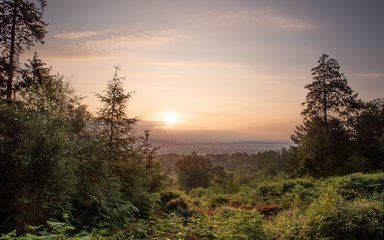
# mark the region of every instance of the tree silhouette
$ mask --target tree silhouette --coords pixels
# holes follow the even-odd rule
[[[305,86],[309,91],[303,104],[304,108],[302,114],[304,117],[304,123],[297,127],[291,138],[294,144],[291,149],[296,158],[297,163],[294,164],[299,172],[309,174],[317,177],[330,175],[344,173],[346,164],[351,154],[349,147],[351,144],[351,137],[348,131],[348,122],[357,110],[360,104],[357,98],[357,94],[354,94],[352,89],[348,86],[348,82],[343,73],[340,73],[340,67],[338,62],[324,53],[318,60],[319,66],[312,68],[313,82]]]
[[[302,113],[306,120],[316,117],[321,117],[323,122],[327,124],[329,120],[329,117],[334,117],[340,119],[345,119],[358,104],[357,98],[357,94],[354,94],[352,89],[348,86],[348,82],[343,73],[340,73],[340,67],[338,62],[324,53],[318,60],[319,65],[311,69],[314,81],[304,87],[309,90],[306,100],[303,104],[305,108]]]
[[[2,85],[6,85],[5,92],[7,100],[11,100],[14,92],[14,78],[16,66],[18,58],[23,52],[25,48],[29,48],[37,43],[44,43],[43,40],[47,32],[45,28],[47,25],[42,18],[43,11],[46,4],[46,0],[38,0],[40,6],[37,5],[36,1],[20,0],[2,0],[0,6],[0,33],[1,49],[2,59],[9,59],[2,68],[7,73],[2,73],[3,77],[5,75],[7,76],[2,78]],[[5,80],[7,84],[3,84]]]
[[[106,137],[110,159],[109,160],[110,162],[122,160],[122,149],[125,149],[133,130],[133,125],[137,122],[137,118],[131,118],[127,117],[126,110],[128,102],[131,97],[131,93],[125,93],[122,81],[125,78],[119,77],[118,72],[120,70],[119,66],[115,66],[115,71],[113,79],[108,82],[107,87],[105,91],[105,95],[96,94],[96,95],[104,105],[99,111],[97,121],[101,124],[102,134]],[[113,159],[117,157],[121,159]]]

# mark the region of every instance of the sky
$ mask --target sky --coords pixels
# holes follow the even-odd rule
[[[36,46],[30,51],[36,51],[45,62],[72,84],[78,94],[85,97],[84,103],[88,105],[90,111],[96,113],[101,105],[94,93],[103,93],[107,82],[112,79],[115,65],[120,65],[119,75],[125,77],[124,86],[127,92],[133,92],[127,111],[129,116],[141,118],[140,126],[151,128],[154,138],[220,141],[235,140],[289,140],[296,126],[302,123],[302,104],[307,93],[304,86],[312,81],[310,69],[316,66],[318,59],[324,52],[337,60],[351,87],[365,101],[383,97],[384,87],[384,0],[357,1],[311,0],[123,0],[49,0],[44,15],[48,32],[43,46]]]

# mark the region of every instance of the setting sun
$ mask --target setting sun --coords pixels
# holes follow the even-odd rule
[[[167,112],[163,112],[161,113],[162,121],[164,122],[165,126],[170,127],[175,125],[181,122],[180,117],[176,112],[169,111]]]

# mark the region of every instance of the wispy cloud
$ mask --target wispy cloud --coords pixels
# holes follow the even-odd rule
[[[54,35],[54,38],[59,39],[68,40],[68,42],[56,44],[55,49],[55,57],[60,56],[61,59],[74,59],[78,60],[104,58],[117,51],[130,49],[128,50],[163,46],[174,42],[184,36],[177,31],[170,29],[146,31],[138,31],[134,32],[125,30],[109,29],[97,31],[82,31],[64,32]]]
[[[58,39],[75,40],[90,38],[92,37],[104,35],[116,32],[118,32],[118,30],[110,29],[104,29],[106,30],[96,31],[66,31],[54,35],[54,38]]]
[[[375,78],[384,78],[384,73],[380,73],[380,72],[378,73],[361,73],[354,74],[352,75],[360,77]]]
[[[77,39],[87,38],[98,35],[98,32],[92,31],[84,31],[82,32],[65,32],[54,35],[55,38],[60,39],[76,40]]]
[[[96,61],[103,60],[111,58],[110,54],[103,53],[91,50],[78,45],[48,45],[46,46],[38,46],[33,50],[35,51],[37,50],[42,56],[47,57],[51,59],[70,62],[79,61]]]
[[[106,50],[117,50],[124,49],[132,47],[144,47],[159,46],[171,43],[175,41],[183,35],[174,30],[159,30],[157,31],[147,31],[128,33],[120,32],[119,34],[106,36],[105,38],[88,40],[84,42],[85,46],[93,49]]]
[[[310,30],[314,28],[313,24],[300,18],[289,16],[284,15],[274,10],[270,9],[265,9],[263,10],[244,10],[222,11],[213,11],[200,15],[196,19],[197,21],[206,22],[212,22],[224,24],[249,24],[261,26],[266,27],[271,27],[290,30]]]

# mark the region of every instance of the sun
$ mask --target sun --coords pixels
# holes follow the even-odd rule
[[[163,112],[161,113],[162,121],[164,122],[165,126],[170,127],[177,125],[181,121],[180,118],[179,114],[175,112],[169,111],[167,112]]]

